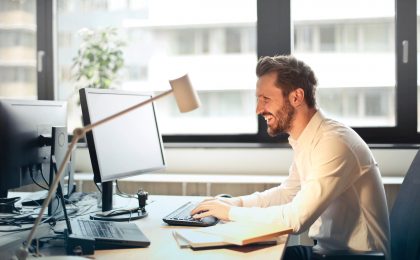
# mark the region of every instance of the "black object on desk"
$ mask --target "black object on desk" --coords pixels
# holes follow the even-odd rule
[[[139,206],[134,208],[129,208],[115,209],[103,212],[98,212],[94,214],[90,215],[90,219],[94,220],[109,221],[130,221],[140,219],[149,215],[145,208],[146,204],[146,200],[148,199],[148,193],[142,189],[138,191],[137,196]]]
[[[140,230],[135,223],[130,223],[116,222],[81,219],[72,219],[70,223],[72,231],[71,236],[83,239],[80,244],[84,244],[86,239],[93,238],[96,249],[104,249],[127,248],[149,247],[150,242],[146,236]],[[68,249],[67,249],[69,251],[73,251]]]
[[[12,198],[0,198],[0,213],[18,213],[19,211],[20,210],[15,207],[15,203],[20,200],[20,197],[16,197]]]
[[[212,216],[205,217],[201,219],[194,219],[190,214],[191,211],[196,207],[197,203],[192,202],[188,202],[169,214],[169,215],[163,218],[163,221],[170,225],[185,226],[199,226],[203,227],[210,226],[217,224],[220,220]]]

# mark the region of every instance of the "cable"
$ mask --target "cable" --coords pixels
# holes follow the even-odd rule
[[[24,228],[11,229],[5,230],[0,230],[0,234],[2,232],[9,232],[7,233],[21,231],[31,230],[32,228],[32,226]],[[19,226],[26,224],[33,224],[33,219],[31,222],[25,221],[27,222],[21,221],[23,222],[16,221],[13,223],[11,223],[12,225]],[[43,220],[40,224],[42,224],[51,221],[49,220],[53,220],[53,216],[49,216],[49,217]]]
[[[46,179],[43,172],[42,164],[37,164],[37,168],[40,173],[41,176],[45,183],[46,183],[47,187],[49,187],[49,183]]]
[[[22,218],[11,217],[5,218],[0,218],[0,225],[8,225],[19,226],[19,227],[26,224],[33,224],[33,218],[30,218],[32,214],[28,214],[28,215]],[[40,223],[44,223],[50,221],[56,222],[55,215],[57,212],[60,206],[60,201],[58,201],[57,206],[51,214],[51,215],[42,222]],[[4,230],[0,230],[0,232],[5,232],[24,231],[29,229],[31,228],[18,228],[20,229]],[[57,194],[56,197],[57,199]]]
[[[30,176],[33,182],[39,187],[45,190],[48,190],[48,188],[41,185],[36,181],[33,175],[33,171],[32,167],[28,167],[30,174]]]
[[[102,189],[100,188],[96,182],[94,182],[95,185],[99,192],[102,193]]]
[[[127,198],[137,198],[137,196],[135,195],[125,193],[121,191],[119,187],[118,180],[114,181],[116,182],[116,188],[117,192],[116,194],[122,197]]]
[[[51,217],[54,217],[57,212],[59,209],[61,202],[61,201],[57,193],[55,195],[55,200],[57,201],[57,205],[54,211],[52,212],[51,213]]]
[[[97,206],[95,205],[91,204],[93,205],[85,205],[81,211],[80,209],[77,213],[79,214],[74,214],[76,215],[72,216],[73,218],[76,217],[84,216],[92,213],[100,212],[103,210],[99,209],[98,209],[91,211],[92,207],[93,208]]]
[[[65,202],[66,202],[72,205],[77,208],[79,207],[75,204],[77,203],[75,203],[69,199],[68,198],[64,198]]]

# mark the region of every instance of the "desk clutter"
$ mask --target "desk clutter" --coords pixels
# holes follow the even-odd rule
[[[57,207],[65,208],[67,215],[57,211],[53,211],[49,214],[45,214],[42,220],[41,224],[48,224],[49,229],[36,239],[31,242],[30,253],[38,255],[41,247],[48,246],[60,246],[65,249],[67,255],[93,255],[96,249],[146,247],[151,243],[134,223],[124,223],[97,221],[89,220],[89,215],[102,211],[98,206],[100,195],[96,193],[87,193],[75,192],[64,199],[66,205],[57,205]],[[6,207],[0,214],[0,237],[4,237],[5,234],[14,234],[31,229],[38,214],[42,203],[43,192],[33,192],[21,197],[17,197],[4,201],[10,204],[12,201],[14,210],[10,212],[6,212]],[[138,199],[131,199],[134,203]],[[120,211],[124,211],[124,208],[119,208]]]
[[[21,197],[16,197],[8,199],[8,203],[7,207],[0,211],[0,233],[5,232],[13,232],[24,231],[30,229],[39,212],[41,206],[46,195],[46,191],[36,191],[38,192],[29,193]],[[65,206],[67,211],[71,217],[81,216],[100,210],[95,206],[98,199],[98,194],[92,193],[86,193],[76,192],[65,198]],[[49,214],[44,214],[43,223],[48,223],[53,226],[59,221],[64,220],[64,215],[58,212],[59,207],[63,207],[61,205],[57,205],[55,210],[54,210]],[[8,208],[13,208],[13,211],[8,210]]]

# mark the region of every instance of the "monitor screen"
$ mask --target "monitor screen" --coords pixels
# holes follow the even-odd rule
[[[4,99],[0,101],[0,197],[6,197],[8,189],[18,188],[22,186],[34,183],[34,180],[41,183],[45,183],[43,179],[49,180],[51,146],[46,139],[51,138],[53,126],[67,126],[67,106],[65,102],[57,101],[23,100],[12,100]]]
[[[158,127],[154,105],[150,103],[93,129],[86,134],[87,142],[93,170],[94,174],[94,182],[99,183],[108,182],[131,176],[154,171],[165,167],[165,163],[162,140]],[[148,99],[152,97],[150,93],[137,93],[118,90],[98,89],[85,88],[80,90],[80,98],[83,116],[84,125],[94,123],[106,117],[114,114]],[[103,209],[111,207],[113,205],[103,205]]]

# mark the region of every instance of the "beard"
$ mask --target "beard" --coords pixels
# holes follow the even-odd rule
[[[281,133],[285,133],[291,129],[292,122],[294,118],[295,110],[292,105],[291,105],[289,100],[286,99],[286,101],[284,105],[280,110],[275,112],[274,116],[278,121],[276,125],[272,127],[271,128],[268,124],[267,133],[272,137],[276,136]]]

